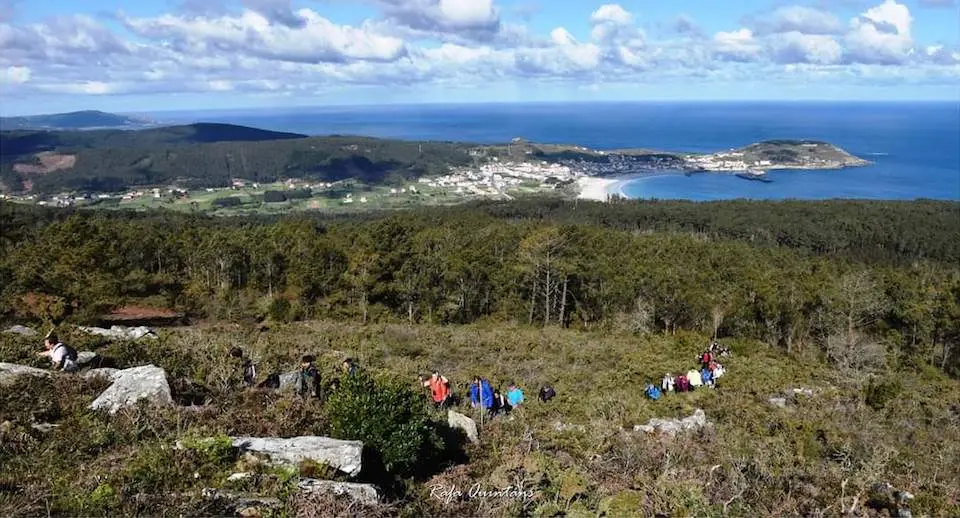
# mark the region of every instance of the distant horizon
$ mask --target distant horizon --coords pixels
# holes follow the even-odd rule
[[[80,108],[61,111],[8,113],[0,109],[0,117],[6,118],[47,116],[86,112],[98,112],[133,116],[198,113],[228,113],[273,112],[282,113],[309,110],[335,110],[422,107],[497,106],[520,106],[609,105],[698,105],[711,104],[734,105],[781,105],[800,104],[823,105],[876,105],[949,104],[956,105],[960,110],[960,99],[943,99],[753,99],[672,99],[668,100],[648,99],[626,100],[579,100],[561,101],[551,100],[529,101],[422,102],[333,104],[223,107],[205,109],[173,108],[154,110],[114,110],[99,108]]]

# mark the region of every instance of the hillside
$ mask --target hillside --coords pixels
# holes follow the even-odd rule
[[[194,214],[57,210],[0,203],[0,323],[30,325],[44,333],[54,323],[62,340],[118,369],[160,366],[170,397],[115,413],[91,410],[118,373],[49,375],[49,361],[36,356],[40,336],[0,335],[0,515],[55,516],[513,516],[890,516],[895,491],[911,494],[903,503],[917,516],[957,516],[960,449],[960,278],[955,249],[931,256],[936,244],[956,240],[955,203],[831,203],[619,204],[541,202],[438,209],[322,221],[306,218],[217,218]],[[323,436],[363,442],[362,468],[351,476],[315,460],[278,468],[242,452],[229,437],[289,438]],[[194,325],[162,329],[140,342],[96,336],[76,327],[133,307],[184,312]],[[716,387],[644,398],[644,384],[690,369],[714,336],[731,351]],[[243,388],[241,363],[226,354],[237,345],[258,365],[255,381],[296,370],[304,354],[317,355],[321,396],[305,398],[283,390]],[[485,377],[500,391],[515,383],[525,392],[525,402],[509,414],[485,415],[470,406],[467,385],[475,375]],[[477,425],[479,442],[470,443],[416,380],[435,368],[445,375],[462,401],[453,408]],[[363,504],[310,490],[324,479],[375,486],[380,498]],[[537,402],[537,389],[548,383],[558,394],[548,403]],[[357,375],[340,370],[347,357],[360,361]],[[899,260],[869,253],[882,249]]]
[[[461,146],[447,143],[423,143],[337,136],[308,138],[304,135],[269,131],[233,125],[202,123],[133,131],[37,132],[26,131],[4,132],[0,135],[2,151],[2,179],[8,191],[27,190],[33,193],[52,193],[64,191],[110,192],[141,185],[166,185],[175,182],[185,187],[225,187],[235,178],[267,183],[289,177],[334,181],[346,178],[356,178],[379,183],[391,177],[413,177],[442,170],[451,164],[466,164],[470,159]],[[69,160],[70,167],[44,167],[44,161],[62,165]]]
[[[56,114],[10,117],[0,117],[0,130],[30,129],[35,130],[41,129],[52,130],[80,130],[106,128],[131,128],[144,127],[154,124],[152,120],[91,110]]]

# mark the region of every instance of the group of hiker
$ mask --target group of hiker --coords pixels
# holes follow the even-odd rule
[[[717,358],[729,356],[729,349],[714,340],[707,349],[697,356],[698,367],[692,368],[686,372],[679,373],[675,376],[669,372],[664,375],[659,386],[648,380],[646,385],[645,392],[646,397],[654,401],[659,400],[664,394],[675,392],[680,393],[693,391],[701,387],[716,388],[717,380],[724,375],[725,369]]]
[[[522,389],[514,382],[509,383],[505,392],[493,387],[488,379],[478,376],[474,376],[473,382],[468,385],[467,392],[472,408],[478,408],[486,412],[490,418],[503,414],[508,414],[511,410],[520,406],[524,403],[525,399]],[[434,370],[429,378],[418,377],[420,384],[430,390],[432,400],[438,409],[442,409],[459,404],[460,398],[453,392],[451,382],[437,370]],[[537,398],[542,402],[546,402],[556,396],[556,391],[548,385],[542,385]]]
[[[648,379],[645,388],[645,396],[655,401],[667,393],[693,391],[701,387],[714,388],[726,371],[718,359],[730,355],[729,350],[714,340],[697,358],[700,367],[679,374],[665,373],[658,387]],[[523,390],[514,382],[509,383],[506,392],[494,387],[488,379],[475,375],[467,390],[471,406],[485,411],[490,418],[507,413],[524,404]],[[312,355],[303,355],[292,384],[296,393],[305,397],[323,398],[326,389],[336,390],[340,381],[335,379],[325,387],[322,383],[320,371],[315,364],[316,358]],[[227,357],[237,364],[244,386],[265,389],[280,389],[282,382],[280,373],[272,373],[258,383],[256,364],[238,347],[232,347]],[[59,341],[57,336],[52,332],[44,337],[44,350],[37,355],[49,357],[54,369],[66,372],[75,372],[79,367],[77,350]],[[438,409],[460,404],[460,398],[453,392],[451,382],[437,370],[433,370],[429,378],[419,377],[419,384],[429,390],[433,402]],[[547,402],[556,396],[556,391],[550,385],[541,385],[537,398],[542,402]],[[340,365],[344,375],[353,376],[360,366],[351,358],[346,358]],[[287,375],[287,383],[291,382],[292,373]]]

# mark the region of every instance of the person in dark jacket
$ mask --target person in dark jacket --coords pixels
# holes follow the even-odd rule
[[[303,397],[312,397],[321,398],[321,377],[319,371],[314,364],[315,359],[313,355],[304,355],[301,362],[300,375],[297,381],[297,385],[296,390],[297,394]]]
[[[244,386],[249,387],[254,386],[256,377],[256,366],[250,358],[244,356],[242,349],[238,347],[233,347],[230,351],[230,357],[234,358],[240,364],[240,368],[242,372],[242,378]]]
[[[541,402],[547,402],[556,396],[555,390],[549,385],[545,385],[540,388],[538,396]]]

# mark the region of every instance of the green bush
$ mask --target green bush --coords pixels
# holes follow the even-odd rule
[[[377,379],[363,370],[342,379],[339,389],[328,400],[327,407],[333,436],[340,439],[359,440],[379,454],[387,471],[395,475],[405,476],[412,475],[418,468],[418,459],[428,463],[435,452],[439,440],[432,432],[422,397],[398,381],[385,378]]]
[[[902,390],[902,383],[897,378],[891,381],[877,382],[871,380],[865,390],[865,403],[871,408],[878,411],[883,409],[888,403],[899,395]]]

